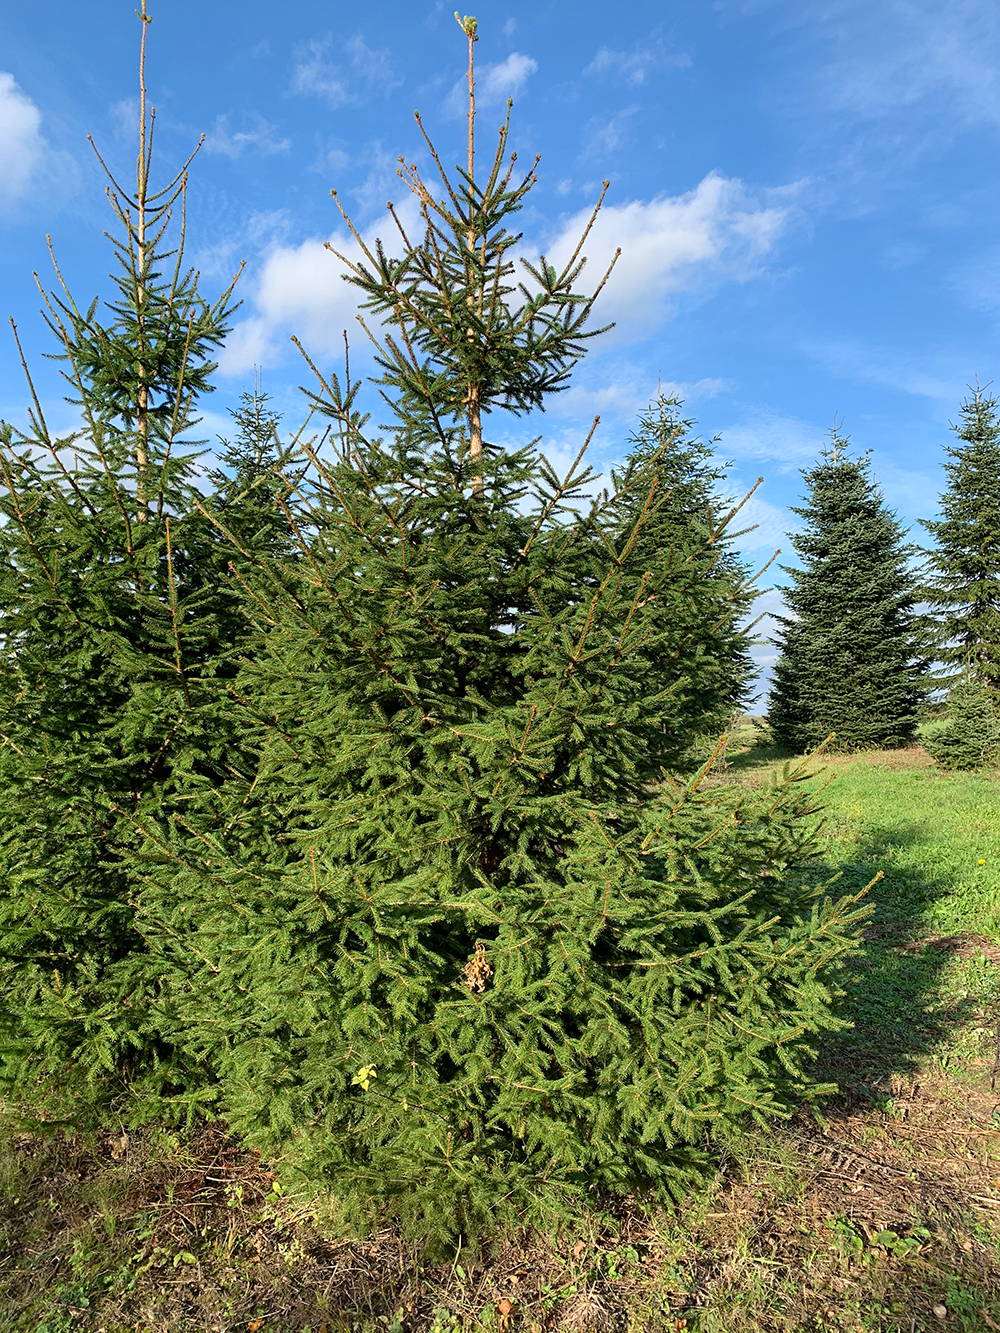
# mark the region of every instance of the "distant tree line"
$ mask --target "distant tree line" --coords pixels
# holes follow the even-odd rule
[[[825,741],[847,750],[907,745],[915,739],[921,701],[947,690],[947,725],[927,737],[927,746],[944,767],[974,767],[1000,756],[1000,422],[997,399],[977,387],[960,409],[956,444],[948,448],[947,487],[940,500],[940,519],[921,521],[935,539],[934,547],[921,553],[909,542],[871,477],[868,457],[852,458],[837,431],[819,462],[804,474],[807,487],[806,505],[795,510],[804,524],[791,538],[801,565],[785,568],[791,583],[784,595],[788,613],[779,618],[778,657],[770,697],[770,723],[777,738],[800,752]]]

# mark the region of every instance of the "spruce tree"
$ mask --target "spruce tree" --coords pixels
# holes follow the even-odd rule
[[[732,524],[741,507],[722,503],[720,488],[726,483],[726,469],[716,463],[712,448],[693,435],[693,422],[681,418],[679,401],[660,394],[641,416],[622,475],[615,478],[622,535],[631,531],[645,507],[651,505],[638,534],[634,559],[643,572],[657,570],[659,609],[670,642],[659,644],[650,663],[651,672],[659,668],[671,689],[675,713],[668,727],[672,735],[698,743],[725,730],[735,710],[746,707],[754,669],[749,652],[753,634],[748,622],[755,596],[753,576],[733,548]]]
[[[782,567],[792,580],[784,595],[790,614],[779,618],[778,656],[770,698],[769,717],[776,738],[803,753],[833,734],[835,748],[849,751],[903,746],[914,739],[926,665],[921,656],[921,636],[915,606],[917,590],[902,529],[870,475],[868,457],[851,458],[835,428],[829,448],[814,467],[803,473],[807,487],[806,504],[793,508],[805,526],[790,538],[802,567]]]
[[[219,438],[219,466],[210,470],[208,476],[214,487],[209,506],[228,532],[227,549],[231,555],[233,547],[247,549],[250,560],[292,551],[292,532],[285,508],[292,500],[292,489],[280,476],[282,463],[289,461],[279,435],[280,415],[269,409],[270,396],[264,392],[258,371],[253,389],[242,391],[239,407],[229,410],[237,429],[235,439]]]
[[[25,432],[4,425],[0,454],[0,775],[4,795],[0,811],[0,1075],[17,1096],[30,1095],[38,1079],[54,1081],[127,1075],[137,1064],[160,1069],[160,1081],[170,1078],[171,1055],[150,1025],[144,939],[136,923],[138,822],[147,808],[173,808],[192,770],[212,763],[223,745],[215,677],[224,639],[211,571],[219,543],[200,510],[191,433],[197,423],[197,401],[211,388],[212,356],[227,332],[231,292],[210,303],[199,292],[195,273],[185,266],[183,216],[188,164],[161,189],[151,183],[154,111],[147,107],[145,81],[146,10],[143,3],[140,60],[140,138],[134,187],[126,187],[108,170],[108,196],[115,216],[113,296],[107,306],[76,304],[57,265],[57,292],[41,294],[80,426],[63,436],[53,435],[28,375],[34,406]]]
[[[1000,758],[1000,709],[993,693],[974,680],[954,684],[948,695],[948,717],[945,727],[925,740],[925,747],[941,766],[948,769],[973,769],[984,765],[997,763]]]
[[[720,610],[712,581],[688,580],[674,597],[675,567],[641,548],[661,495],[650,483],[630,522],[623,489],[586,502],[583,457],[560,479],[532,445],[508,453],[490,444],[490,413],[542,407],[584,351],[595,292],[578,294],[582,247],[562,270],[542,259],[515,272],[520,237],[508,228],[534,182],[534,167],[516,181],[506,122],[487,172],[474,171],[474,20],[466,17],[470,98],[467,166],[449,175],[427,139],[442,187],[435,192],[414,165],[400,165],[421,212],[416,236],[392,216],[394,243],[364,247],[347,272],[364,299],[390,422],[376,431],[362,411],[361,385],[315,367],[312,404],[335,428],[330,449],[304,448],[296,558],[247,576],[247,607],[258,628],[229,698],[246,747],[227,782],[192,773],[185,810],[147,812],[141,934],[161,969],[151,1017],[165,1043],[215,1080],[216,1106],[232,1125],[311,1183],[326,1182],[356,1226],[397,1215],[418,1231],[469,1235],[504,1220],[547,1226],[606,1191],[677,1189],[710,1138],[741,1116],[786,1114],[793,1098],[813,1089],[809,1066],[818,1036],[841,1023],[834,1011],[863,914],[854,897],[834,902],[808,875],[814,824],[809,796],[793,775],[768,792],[667,782],[659,799],[650,792],[650,763],[680,751],[675,698],[689,655],[673,680],[662,664],[675,642],[664,606],[680,605],[685,626],[697,623],[700,589],[709,588],[706,616]]]
[[[944,667],[943,680],[962,680],[966,674],[1000,701],[1000,416],[998,400],[977,386],[961,407],[959,424],[954,428],[960,443],[947,448],[947,488],[940,498],[940,519],[920,520],[936,541],[935,548],[928,553],[931,573],[923,594],[936,613],[934,654]]]

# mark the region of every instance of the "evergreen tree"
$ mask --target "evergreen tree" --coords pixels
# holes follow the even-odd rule
[[[190,433],[197,423],[196,401],[211,388],[212,356],[226,334],[231,293],[211,304],[199,294],[195,273],[184,266],[184,227],[171,231],[174,212],[183,211],[187,167],[159,191],[150,182],[153,111],[147,113],[144,68],[147,15],[142,8],[140,141],[134,191],[109,174],[109,196],[116,218],[114,298],[106,308],[77,306],[56,267],[59,290],[44,301],[80,427],[63,437],[51,433],[37,396],[26,433],[5,425],[0,450],[0,779],[4,794],[0,814],[0,1076],[22,1096],[39,1079],[127,1072],[136,1061],[157,1065],[168,1079],[172,1058],[150,1026],[142,934],[136,924],[138,823],[147,808],[172,809],[191,771],[221,748],[215,677],[221,647],[218,611],[209,577],[217,541],[200,511]]]
[[[220,438],[220,466],[208,473],[214,489],[210,507],[231,535],[231,543],[248,550],[252,559],[290,553],[292,548],[292,530],[284,510],[292,500],[292,489],[281,476],[281,467],[286,458],[278,431],[280,416],[269,409],[270,396],[263,391],[258,371],[253,390],[243,390],[238,407],[229,411],[237,428],[236,439]]]
[[[258,630],[230,698],[246,749],[229,782],[192,774],[185,811],[148,815],[141,931],[161,969],[152,1017],[166,1044],[216,1079],[217,1105],[232,1126],[315,1182],[326,1181],[358,1225],[390,1211],[422,1230],[471,1233],[503,1219],[544,1225],[607,1189],[676,1188],[712,1133],[744,1115],[778,1115],[812,1086],[808,1069],[817,1036],[839,1025],[834,1009],[863,914],[852,897],[832,903],[803,868],[813,853],[811,803],[793,776],[768,793],[668,783],[661,800],[650,799],[650,763],[681,750],[673,681],[662,664],[675,641],[663,607],[681,604],[685,626],[720,611],[712,581],[687,580],[674,598],[675,567],[641,549],[657,501],[651,484],[631,523],[623,490],[586,504],[581,459],[561,481],[532,446],[507,454],[489,444],[489,413],[542,406],[583,352],[594,296],[577,294],[581,249],[562,270],[543,259],[514,276],[518,236],[507,229],[535,179],[514,180],[506,123],[485,180],[474,173],[474,20],[469,19],[469,163],[435,193],[413,166],[400,168],[420,205],[421,233],[366,249],[348,271],[370,313],[390,326],[378,343],[379,385],[393,417],[382,435],[369,429],[355,383],[316,371],[313,407],[334,423],[333,452],[306,447],[298,557],[277,571],[262,560],[246,600]]]
[[[948,719],[944,728],[927,739],[924,746],[942,767],[949,769],[970,769],[997,763],[1000,758],[1000,709],[992,692],[974,681],[965,681],[954,685],[948,695]]]
[[[833,732],[836,747],[845,750],[903,746],[913,740],[926,667],[920,655],[919,621],[915,613],[916,583],[907,563],[912,550],[904,543],[904,533],[870,476],[867,457],[850,458],[845,451],[847,442],[833,431],[831,446],[813,468],[803,473],[808,490],[805,506],[792,510],[804,520],[804,529],[790,538],[803,567],[785,569],[792,581],[784,596],[791,615],[779,618],[778,657],[770,699],[769,719],[776,738],[801,752],[815,747]]]
[[[658,600],[667,642],[658,645],[649,670],[660,669],[671,689],[675,713],[668,727],[672,735],[700,740],[725,730],[735,710],[746,706],[754,669],[749,650],[753,636],[747,620],[756,595],[750,571],[733,550],[730,526],[740,507],[723,504],[718,490],[726,481],[726,469],[715,462],[712,449],[692,434],[693,422],[681,419],[679,401],[660,395],[641,417],[622,476],[615,479],[622,536],[630,532],[645,509],[649,508],[637,535],[634,559],[642,571],[657,571]]]
[[[965,671],[1000,702],[1000,417],[998,400],[977,387],[961,407],[959,424],[954,428],[960,443],[946,450],[950,460],[944,465],[949,484],[940,499],[941,519],[921,521],[934,538],[937,546],[929,554],[932,575],[923,594],[937,612],[935,654],[945,667],[945,679],[960,679]]]

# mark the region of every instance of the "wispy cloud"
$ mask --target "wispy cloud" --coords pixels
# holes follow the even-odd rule
[[[665,50],[660,42],[655,41],[645,45],[637,46],[629,51],[620,51],[602,46],[584,71],[584,75],[616,75],[632,86],[642,85],[653,69],[666,67],[686,68],[691,65],[690,56],[683,52],[672,52]]]
[[[778,549],[784,553],[789,549],[788,532],[796,526],[795,516],[785,509],[774,504],[762,495],[759,488],[742,506],[727,527],[738,550],[746,554],[753,554],[763,565]],[[734,476],[728,482],[731,493],[730,498],[734,506],[742,502],[752,487]]]
[[[622,251],[598,305],[599,319],[617,321],[616,340],[633,340],[648,335],[668,318],[677,294],[723,280],[744,282],[759,274],[783,233],[790,227],[795,212],[793,188],[756,195],[740,180],[712,172],[688,193],[603,207],[585,246],[592,283],[606,270],[618,246]],[[555,264],[567,262],[590,215],[587,209],[564,221],[547,252]]]
[[[572,387],[554,399],[549,408],[550,415],[573,416],[585,419],[594,415],[616,418],[634,425],[638,413],[650,404],[658,391],[668,398],[676,398],[687,406],[711,399],[733,389],[733,383],[718,377],[705,377],[696,381],[659,381],[646,367],[616,360],[612,362],[603,359],[594,363],[585,363],[578,372]]]
[[[113,131],[117,138],[125,140],[131,139],[138,134],[139,112],[140,103],[138,97],[132,97],[119,100],[109,106],[108,112]]]
[[[362,103],[375,91],[385,94],[401,84],[401,80],[394,75],[388,51],[369,47],[360,34],[352,37],[340,48],[341,59],[330,58],[335,46],[332,36],[322,40],[311,40],[302,47],[292,76],[292,91],[302,94],[319,96],[334,108]]]
[[[977,0],[892,0],[876,6],[856,0],[848,4],[828,5],[815,14],[843,55],[833,61],[826,74],[829,98],[842,110],[855,117],[878,118],[899,110],[911,110],[922,103],[947,101],[949,122],[1000,124],[1000,9]]]
[[[331,138],[327,139],[317,139],[318,155],[310,170],[319,173],[325,173],[331,170],[336,171],[344,171],[351,163],[352,159],[343,140]]]
[[[47,145],[41,133],[41,114],[34,102],[19,86],[10,72],[0,72],[0,176],[4,183],[0,198],[9,205],[22,198],[27,192],[42,163]]]
[[[815,460],[825,443],[824,433],[813,425],[798,418],[759,408],[737,423],[724,427],[720,433],[719,455],[728,460],[776,465],[779,471],[786,472],[799,468]]]
[[[903,393],[951,404],[956,403],[977,367],[960,364],[960,356],[952,350],[909,354],[850,339],[834,340],[808,340],[803,343],[803,350],[832,374],[855,382],[891,388]]]
[[[631,105],[608,117],[595,117],[589,120],[584,128],[584,156],[591,158],[601,158],[613,153],[620,147],[626,136],[628,123],[638,110],[637,106]]]
[[[951,280],[952,287],[963,303],[973,309],[992,311],[1000,307],[1000,246],[993,245],[965,260],[954,270]]]
[[[240,262],[254,255],[265,255],[285,241],[291,226],[291,218],[286,209],[253,211],[243,220],[223,226],[216,242],[204,245],[194,252],[193,260],[200,273],[208,277],[229,279],[239,267]]]
[[[276,127],[255,111],[248,119],[249,128],[235,131],[229,129],[229,114],[220,114],[206,137],[205,151],[237,159],[249,148],[266,156],[288,152],[291,146],[291,139],[279,138],[276,133]]]
[[[778,81],[769,92],[787,116],[801,117],[805,150],[816,163],[827,159],[826,190],[848,216],[864,216],[879,206],[888,184],[904,177],[923,159],[945,152],[956,137],[974,128],[1000,128],[1000,7],[978,0],[884,0],[823,0],[808,6],[785,1],[769,6],[782,40],[795,52],[787,80]]]
[[[530,77],[538,71],[538,63],[534,58],[521,52],[513,52],[500,62],[484,64],[476,73],[475,85],[477,108],[486,109],[521,95]],[[454,84],[444,103],[445,112],[452,117],[457,117],[468,112],[468,88],[467,79],[463,77]]]

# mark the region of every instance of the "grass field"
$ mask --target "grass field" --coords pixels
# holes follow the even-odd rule
[[[826,773],[825,860],[853,887],[880,871],[865,955],[849,1007],[854,1027],[824,1048],[820,1064],[841,1092],[768,1132],[753,1131],[725,1149],[716,1174],[679,1209],[649,1216],[630,1206],[600,1233],[582,1227],[553,1240],[531,1235],[501,1238],[486,1252],[428,1263],[392,1232],[359,1243],[332,1237],[316,1210],[277,1195],[268,1167],[215,1126],[184,1136],[158,1131],[85,1137],[21,1132],[9,1114],[0,1140],[0,1330],[201,1333],[365,1330],[387,1333],[570,1329],[707,1333],[959,1330],[1000,1329],[1000,775],[942,773],[920,749],[831,761]],[[720,781],[759,782],[780,759],[747,728],[732,746]]]

